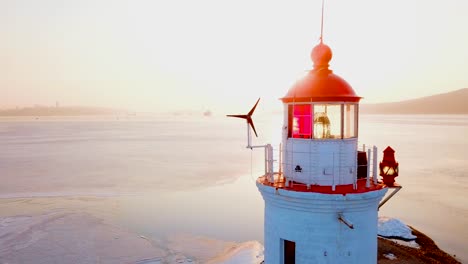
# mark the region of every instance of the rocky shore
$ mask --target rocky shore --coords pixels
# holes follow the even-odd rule
[[[411,227],[413,235],[417,236],[415,241],[419,246],[419,248],[415,248],[397,243],[389,239],[378,237],[378,264],[396,264],[400,263],[411,264],[437,264],[435,263],[447,264],[462,263],[456,259],[456,256],[453,256],[443,251],[437,246],[433,240],[423,233]]]

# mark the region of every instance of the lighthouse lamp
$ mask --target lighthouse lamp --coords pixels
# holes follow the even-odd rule
[[[379,165],[380,171],[380,176],[382,176],[384,184],[390,187],[394,185],[395,181],[395,177],[399,176],[398,175],[399,164],[396,162],[394,154],[395,152],[389,145],[383,152],[384,154],[382,162],[381,161]]]

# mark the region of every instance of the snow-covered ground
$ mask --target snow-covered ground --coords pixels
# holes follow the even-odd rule
[[[410,247],[417,248],[421,247],[414,241],[417,237],[413,235],[410,228],[404,223],[399,219],[382,216],[378,220],[378,235],[382,237],[390,240],[398,244]]]
[[[413,235],[410,228],[400,220],[395,218],[385,217],[383,216],[378,218],[378,235],[384,237],[389,238],[393,238],[405,240],[413,240],[417,237]]]

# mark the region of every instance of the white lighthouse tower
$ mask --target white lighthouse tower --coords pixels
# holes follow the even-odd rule
[[[284,120],[282,130],[282,142],[278,150],[277,160],[275,160],[274,149],[270,144],[257,146],[251,146],[251,128],[256,132],[251,118],[258,102],[247,115],[229,115],[247,120],[248,148],[265,148],[265,174],[257,179],[256,184],[265,202],[264,227],[264,263],[269,264],[309,264],[314,263],[373,264],[377,263],[377,232],[378,208],[391,198],[402,187],[394,183],[394,179],[398,174],[398,165],[394,157],[394,150],[389,147],[385,150],[383,160],[379,165],[382,182],[378,178],[377,148],[358,147],[359,97],[348,83],[329,69],[329,63],[332,58],[332,50],[323,43],[321,37],[320,43],[313,48],[311,55],[313,67],[304,77],[295,83],[281,100],[284,106]],[[389,188],[395,189],[388,197],[380,202]]]
[[[311,56],[315,67],[293,86],[282,99],[284,106],[284,119],[280,168],[277,174],[268,170],[266,175],[259,177],[256,184],[265,202],[265,213],[264,232],[265,250],[265,264],[295,263],[299,264],[318,263],[357,263],[361,264],[377,262],[377,214],[379,203],[387,191],[386,185],[377,182],[376,157],[375,147],[373,164],[367,164],[366,152],[358,152],[358,136],[359,98],[348,83],[330,70],[328,64],[332,57],[332,50],[321,42],[313,50]],[[364,156],[363,168],[358,166],[358,153]]]

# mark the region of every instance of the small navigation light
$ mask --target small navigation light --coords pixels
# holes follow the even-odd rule
[[[383,152],[384,154],[382,162],[380,162],[380,174],[383,178],[383,182],[388,186],[393,186],[395,182],[395,177],[399,176],[398,175],[399,164],[396,162],[394,154],[395,152],[389,145]]]

